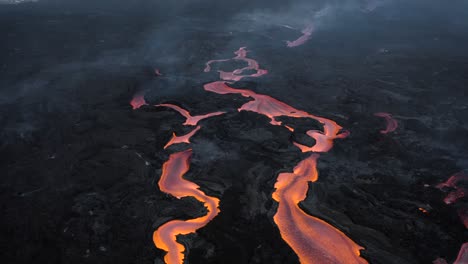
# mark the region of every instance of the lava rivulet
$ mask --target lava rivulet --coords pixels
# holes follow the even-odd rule
[[[386,134],[392,132],[396,130],[398,126],[398,122],[393,118],[391,114],[382,112],[381,112],[373,114],[376,115],[374,116],[385,118],[386,122],[386,128],[387,129],[379,131],[383,134]]]
[[[460,172],[453,175],[445,182],[441,183],[436,186],[436,188],[440,189],[449,188],[454,189],[454,190],[448,193],[444,200],[445,204],[450,204],[454,203],[459,199],[464,197],[467,191],[463,186],[459,186],[459,182],[463,181],[468,182],[468,175],[463,172]]]
[[[236,56],[231,60],[238,60],[246,62],[247,66],[243,68],[235,70],[231,72],[219,71],[221,79],[225,80],[234,81],[238,81],[245,77],[259,77],[268,73],[266,69],[260,69],[258,62],[252,59],[246,57],[247,51],[244,46],[235,52]],[[223,59],[221,60],[212,60],[207,62],[204,71],[208,73],[211,69],[211,64],[215,62],[222,62],[229,61],[229,59]],[[248,70],[255,70],[256,73],[248,75],[242,75],[243,72]]]
[[[315,119],[323,125],[325,131],[309,130],[306,134],[316,140],[316,144],[312,147],[308,147],[298,143],[294,143],[304,152],[326,152],[330,150],[333,145],[333,140],[339,138],[343,138],[347,136],[349,132],[340,133],[342,127],[335,122],[331,120],[313,115],[301,110],[299,110],[287,104],[267,95],[259,94],[247,89],[236,89],[228,86],[225,81],[218,81],[210,83],[204,85],[204,90],[214,92],[220,94],[240,94],[245,97],[251,97],[253,100],[246,103],[239,108],[238,111],[250,111],[267,116],[271,120],[269,124],[276,125],[282,125],[281,121],[276,121],[276,117],[285,116],[296,118],[308,118]],[[289,126],[285,126],[289,131],[294,131],[294,128]]]
[[[349,238],[343,233],[321,219],[308,215],[297,205],[306,198],[308,187],[308,182],[315,182],[318,178],[318,173],[316,169],[316,161],[319,154],[313,154],[300,162],[294,169],[292,173],[280,173],[275,186],[276,190],[273,194],[273,199],[279,203],[278,210],[273,219],[280,229],[283,238],[294,250],[298,256],[301,263],[334,263],[338,264],[359,263],[367,263],[364,259],[360,258],[360,250],[363,249]]]
[[[178,112],[187,119],[183,125],[195,126],[199,123],[198,122],[202,120],[210,117],[224,114],[226,112],[215,112],[203,115],[192,116],[188,111],[176,105],[170,104],[160,104],[155,106],[167,107],[172,109]]]
[[[366,259],[360,258],[360,252],[363,248],[355,243],[342,232],[319,218],[308,215],[298,206],[306,197],[309,182],[317,181],[318,175],[315,164],[319,154],[313,154],[296,165],[292,173],[280,173],[275,186],[276,190],[273,194],[273,199],[279,203],[277,212],[274,216],[274,220],[280,231],[282,238],[289,244],[299,257],[301,263],[367,263]],[[247,89],[238,89],[228,86],[229,82],[241,80],[246,77],[256,77],[266,74],[266,70],[260,69],[258,63],[251,59],[246,59],[246,48],[240,48],[236,53],[234,60],[242,59],[249,63],[247,67],[229,72],[219,71],[221,80],[210,83],[204,85],[204,90],[220,94],[238,94],[253,99],[240,107],[237,111],[252,111],[270,118],[270,124],[284,127],[293,132],[294,127],[284,125],[275,118],[282,116],[286,116],[294,118],[308,118],[315,119],[323,125],[323,131],[310,130],[305,133],[316,141],[315,145],[310,147],[294,142],[303,152],[327,152],[332,148],[334,139],[346,137],[349,133],[341,131],[342,127],[332,120],[316,116],[295,108],[270,96],[256,93]],[[223,62],[229,60],[213,60],[206,64],[205,72],[211,71],[210,64],[214,62]],[[257,71],[249,75],[241,75],[246,68]]]
[[[184,235],[192,233],[203,227],[215,217],[219,212],[218,206],[220,202],[218,198],[207,196],[204,192],[200,190],[198,185],[183,178],[183,176],[189,169],[189,161],[193,151],[190,149],[185,151],[175,153],[169,156],[169,160],[163,164],[162,173],[159,183],[160,190],[164,192],[172,195],[177,198],[192,196],[205,205],[208,211],[206,215],[201,217],[185,221],[179,220],[173,220],[166,223],[159,227],[153,234],[153,240],[156,246],[164,251],[168,252],[164,259],[167,264],[183,264],[185,247],[176,240],[177,235]]]
[[[164,149],[165,149],[174,144],[185,143],[189,144],[192,136],[201,129],[201,126],[198,126],[190,132],[184,135],[180,136],[177,136],[174,132],[172,137],[164,147]]]
[[[208,196],[200,190],[198,185],[183,179],[183,175],[189,170],[189,160],[193,151],[190,149],[185,151],[172,154],[167,162],[163,166],[161,178],[159,182],[160,190],[179,198],[191,196],[205,204],[208,210],[207,215],[198,218],[185,221],[179,220],[173,220],[159,227],[153,234],[153,240],[156,246],[161,249],[166,251],[167,253],[164,259],[167,264],[182,264],[184,259],[184,253],[185,249],[183,245],[178,243],[176,239],[177,235],[185,235],[193,232],[203,227],[215,217],[219,212],[218,206],[220,202],[218,198]],[[186,118],[185,126],[196,126],[200,120],[219,115],[224,114],[224,112],[216,112],[198,116],[193,116],[186,110],[178,106],[170,104],[161,104],[156,106],[168,107],[175,110]],[[165,149],[174,144],[183,143],[189,144],[192,136],[202,128],[199,124],[195,129],[185,135],[177,136],[174,132],[172,137],[164,147]]]
[[[290,48],[302,45],[309,40],[312,34],[314,29],[312,25],[311,25],[302,30],[302,35],[297,39],[293,41],[286,41],[287,47],[291,47]]]

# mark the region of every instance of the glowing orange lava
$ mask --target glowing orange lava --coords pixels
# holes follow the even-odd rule
[[[307,197],[308,182],[313,182],[317,180],[318,176],[316,168],[316,161],[319,154],[313,154],[295,166],[293,173],[280,173],[275,186],[276,190],[273,194],[273,198],[279,203],[278,210],[274,217],[275,222],[279,228],[282,238],[289,244],[299,257],[301,263],[367,263],[367,261],[360,257],[360,252],[363,248],[355,243],[342,232],[324,221],[305,213],[298,204]],[[341,127],[332,120],[316,116],[295,108],[285,103],[266,95],[259,94],[247,89],[238,89],[228,86],[228,81],[238,81],[245,77],[256,77],[268,73],[264,70],[260,69],[258,63],[251,59],[246,59],[246,48],[241,48],[235,52],[236,56],[234,60],[242,59],[248,63],[247,67],[229,72],[219,71],[221,81],[217,81],[204,85],[204,90],[220,94],[238,94],[253,99],[240,107],[237,111],[250,111],[267,116],[270,120],[270,124],[284,127],[293,132],[294,127],[284,125],[275,118],[282,116],[297,118],[313,118],[322,124],[324,131],[310,130],[305,133],[316,141],[315,145],[310,147],[294,142],[303,152],[327,152],[332,148],[334,139],[347,137],[348,132],[341,133]],[[214,62],[220,62],[228,60],[215,60],[207,63],[205,72],[211,71],[210,64]],[[249,75],[242,75],[244,69],[251,69],[257,72]]]
[[[131,107],[132,105],[133,110],[137,109],[144,105],[146,105],[146,102],[144,98],[144,92],[140,92],[136,93],[130,102]]]
[[[177,198],[192,196],[204,204],[208,211],[205,216],[185,221],[179,220],[173,220],[166,223],[159,227],[153,234],[153,241],[157,247],[167,252],[164,258],[165,262],[169,264],[183,264],[185,247],[176,240],[177,235],[184,235],[192,233],[203,227],[215,217],[219,212],[218,206],[220,202],[218,198],[207,196],[204,192],[200,190],[198,185],[183,178],[183,175],[189,170],[189,166],[192,150],[190,149],[185,151],[175,153],[169,156],[169,160],[163,164],[162,173],[159,183],[160,190],[164,192],[172,195]]]
[[[246,103],[239,108],[238,111],[252,111],[266,116],[270,118],[270,124],[275,125],[282,125],[281,121],[276,121],[276,117],[285,116],[296,118],[311,118],[320,122],[324,126],[324,131],[312,130],[307,131],[307,135],[316,140],[316,144],[310,147],[297,143],[293,143],[304,152],[327,152],[332,148],[334,139],[343,138],[349,135],[349,132],[340,133],[342,127],[331,120],[313,115],[301,110],[296,109],[278,100],[266,95],[258,94],[252,91],[244,89],[237,89],[230,87],[223,81],[216,81],[218,82],[209,83],[204,86],[205,90],[221,94],[240,94],[245,97],[251,97],[253,100]],[[290,131],[295,129],[289,126],[284,126]]]
[[[343,233],[321,219],[308,215],[297,205],[306,198],[308,187],[308,182],[315,182],[318,178],[318,174],[316,168],[316,161],[319,156],[318,154],[313,154],[300,162],[294,169],[292,173],[280,173],[275,186],[276,190],[273,194],[273,198],[279,203],[278,210],[273,219],[280,229],[283,238],[294,250],[298,256],[301,263],[364,263],[368,263],[364,259],[360,258],[360,250],[363,248],[354,242]]]
[[[297,39],[293,41],[287,41],[286,43],[288,48],[289,46],[290,48],[302,45],[309,40],[314,30],[314,27],[311,25],[307,27],[302,31],[302,34],[304,34]]]
[[[226,112],[215,112],[203,115],[193,116],[186,110],[176,105],[170,104],[158,104],[160,105],[155,105],[157,106],[170,108],[178,112],[187,119],[183,125],[197,126],[198,122],[204,119],[215,116],[224,114]]]
[[[194,232],[208,223],[219,213],[218,205],[219,199],[208,196],[200,190],[198,185],[183,179],[183,175],[189,170],[189,160],[193,150],[187,150],[185,151],[176,153],[171,155],[168,161],[163,165],[162,174],[159,184],[160,190],[179,198],[191,196],[204,203],[208,210],[207,216],[185,221],[179,220],[173,220],[159,227],[153,234],[153,241],[157,247],[168,252],[164,259],[167,264],[183,264],[185,247],[176,240],[177,235],[185,235]],[[170,104],[161,104],[156,107],[168,107],[175,110],[186,118],[185,126],[196,126],[200,120],[219,115],[224,114],[224,112],[218,112],[210,113],[205,115],[193,116],[186,110],[176,105]],[[174,132],[172,137],[164,147],[165,149],[174,144],[183,143],[189,144],[191,137],[197,133],[202,127],[198,126],[190,132],[181,136],[177,136]]]
[[[387,129],[379,131],[383,134],[386,134],[394,131],[397,129],[398,125],[397,121],[393,118],[391,114],[382,112],[378,113],[373,114],[376,115],[374,116],[385,118],[387,125],[386,123],[386,128]]]
[[[418,210],[425,214],[426,214],[430,213],[425,209],[420,207],[419,209],[418,207]]]
[[[182,136],[176,136],[176,134],[174,132],[172,137],[164,147],[164,149],[165,149],[174,144],[185,143],[190,144],[190,140],[193,135],[195,135],[196,132],[201,129],[201,126],[197,126],[195,129],[188,133]]]

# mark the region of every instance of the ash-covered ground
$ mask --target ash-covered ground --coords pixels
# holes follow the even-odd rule
[[[361,254],[371,263],[430,263],[439,257],[453,263],[468,234],[457,212],[468,208],[466,197],[448,205],[443,200],[449,190],[434,188],[455,173],[468,169],[468,3],[464,1],[421,0],[409,1],[179,1],[169,4],[162,1],[38,1],[0,3],[0,139],[1,263],[162,263],[163,251],[155,248],[151,235],[161,224],[174,219],[190,219],[205,214],[202,204],[191,198],[177,199],[161,192],[157,185],[163,164],[174,151],[188,148],[182,144],[163,149],[173,132],[181,134],[189,131],[181,125],[184,119],[174,111],[149,105],[172,102],[187,109],[194,115],[223,110],[229,113],[202,121],[203,128],[192,139],[193,159],[187,178],[201,186],[206,194],[220,198],[220,214],[198,233],[179,238],[188,248],[186,263],[299,263],[296,254],[282,239],[273,219],[277,206],[271,197],[278,173],[290,171],[305,156],[292,144],[293,140],[313,145],[303,134],[308,129],[321,129],[320,125],[309,120],[283,119],[300,128],[293,133],[283,128],[270,125],[268,118],[252,112],[238,112],[237,108],[250,99],[237,95],[221,95],[203,91],[203,84],[218,80],[217,73],[203,73],[206,61],[234,57],[233,52],[243,45],[269,74],[258,78],[246,78],[234,85],[272,96],[299,109],[334,120],[350,132],[350,136],[336,141],[331,152],[322,154],[318,162],[319,180],[310,184],[308,195],[301,208],[338,228],[365,249]],[[310,39],[302,45],[289,48],[285,43],[301,36],[301,30],[310,25],[315,27]],[[373,114],[389,112],[399,124],[394,132],[382,135],[386,120]],[[134,111],[129,103],[136,92],[144,92],[148,104]],[[238,68],[234,62],[220,65],[225,71]]]

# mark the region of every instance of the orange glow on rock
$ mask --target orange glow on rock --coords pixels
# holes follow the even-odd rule
[[[167,107],[172,109],[180,113],[180,114],[186,118],[184,125],[196,126],[198,123],[200,121],[207,118],[224,114],[226,112],[215,112],[203,115],[193,116],[185,109],[182,108],[176,105],[170,104],[160,104],[155,106],[159,107],[157,106],[163,107]]]
[[[420,207],[420,208],[417,209],[423,213],[428,214],[429,212],[425,209]]]
[[[289,126],[285,125],[283,126],[288,129],[290,132],[294,132],[295,130],[295,129]]]
[[[279,203],[278,210],[273,219],[280,229],[282,238],[292,247],[298,256],[301,263],[305,264],[312,263],[334,263],[338,264],[363,263],[367,263],[367,261],[360,257],[360,250],[363,248],[355,243],[342,232],[324,221],[318,218],[308,215],[297,205],[306,198],[308,187],[308,182],[315,182],[318,178],[318,173],[316,167],[316,162],[319,154],[313,154],[300,162],[294,169],[292,173],[280,173],[277,181],[275,185],[276,190],[273,194],[273,199]]]
[[[382,112],[378,113],[373,114],[376,115],[374,116],[385,118],[386,122],[386,128],[387,129],[379,131],[383,134],[386,134],[392,132],[396,130],[398,126],[398,122],[393,118],[391,114]]]
[[[176,240],[177,235],[184,235],[192,233],[203,227],[215,217],[219,212],[218,206],[220,202],[218,198],[207,196],[204,192],[200,190],[198,185],[192,182],[186,180],[182,177],[189,170],[189,166],[192,150],[191,149],[180,152],[170,155],[169,160],[163,164],[162,173],[159,183],[160,190],[166,193],[170,194],[179,199],[183,197],[187,197],[192,196],[205,205],[208,211],[206,215],[201,217],[185,221],[179,220],[173,220],[166,223],[161,226],[154,232],[153,237],[154,244],[159,248],[167,252],[164,259],[167,264],[182,264],[184,260],[184,255],[185,247]]]
[[[132,105],[133,110],[135,110],[141,107],[142,106],[147,104],[144,98],[144,92],[139,92],[135,94],[130,102],[131,107]]]
[[[197,131],[201,129],[201,126],[197,126],[195,129],[188,133],[184,135],[180,136],[176,136],[176,135],[174,132],[172,137],[164,147],[164,149],[165,149],[174,144],[185,143],[190,144],[190,140],[192,136],[196,134]]]

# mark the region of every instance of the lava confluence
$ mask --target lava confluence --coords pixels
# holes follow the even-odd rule
[[[342,232],[324,221],[318,218],[308,215],[297,205],[306,198],[308,187],[308,182],[315,182],[318,178],[318,174],[316,164],[319,154],[313,154],[301,161],[294,169],[292,173],[280,173],[275,186],[276,190],[273,194],[273,199],[279,203],[277,212],[274,217],[274,221],[278,226],[280,230],[282,238],[292,247],[298,256],[301,263],[340,263],[344,264],[355,263],[368,263],[364,259],[360,257],[360,250],[363,248],[355,243]]]
[[[185,143],[189,144],[191,143],[190,141],[191,137],[195,135],[201,128],[201,126],[197,126],[197,127],[188,133],[184,135],[180,136],[177,136],[174,132],[172,138],[170,139],[164,147],[164,149],[165,149],[174,144]]]
[[[287,47],[291,47],[289,48],[296,47],[302,45],[308,41],[311,37],[314,30],[314,27],[311,25],[307,27],[301,32],[302,34],[299,38],[293,41],[286,41]]]
[[[379,131],[383,134],[386,134],[392,132],[396,130],[398,126],[398,122],[393,118],[391,114],[383,112],[379,112],[374,114],[375,116],[385,118],[386,122],[386,128],[387,129]]]
[[[193,151],[190,149],[184,151],[171,154],[168,160],[163,164],[162,173],[159,183],[160,190],[173,196],[179,199],[183,197],[187,197],[192,196],[204,204],[208,212],[205,216],[185,221],[179,220],[173,220],[166,223],[161,226],[154,232],[153,237],[154,244],[159,248],[167,252],[164,258],[165,262],[169,264],[182,264],[184,260],[184,256],[185,246],[177,242],[177,235],[184,235],[192,233],[203,227],[215,217],[219,212],[219,198],[209,196],[200,190],[198,185],[183,178],[189,169],[190,159]]]
[[[316,165],[318,154],[312,154],[297,165],[291,173],[280,173],[275,186],[276,190],[273,194],[273,199],[279,203],[274,219],[280,231],[282,237],[298,255],[301,263],[367,263],[366,259],[360,258],[360,250],[363,249],[338,229],[318,218],[308,215],[299,207],[299,203],[306,198],[308,187],[308,182],[315,182],[318,178]],[[323,131],[310,130],[305,133],[316,141],[315,145],[310,147],[294,142],[303,152],[327,152],[332,148],[334,139],[347,137],[350,132],[341,132],[342,127],[332,120],[316,116],[295,108],[270,96],[256,93],[247,89],[236,89],[227,85],[232,82],[240,80],[245,77],[258,77],[268,72],[261,70],[257,62],[246,58],[247,52],[244,48],[239,48],[234,59],[241,59],[247,62],[249,66],[230,72],[218,71],[221,80],[210,83],[204,85],[204,90],[220,94],[238,94],[253,99],[240,107],[237,111],[250,111],[267,116],[270,120],[270,124],[284,127],[293,132],[294,127],[284,125],[275,118],[282,116],[297,118],[312,118],[323,124]],[[249,75],[241,75],[245,69],[255,69],[256,73]],[[229,60],[216,60],[208,62],[204,72],[210,71],[210,64],[214,62],[227,61]],[[312,31],[302,33],[310,35]]]
[[[138,92],[133,96],[133,97],[130,102],[131,107],[132,105],[133,110],[135,110],[141,107],[142,106],[147,104],[144,98],[144,92],[142,91]]]
[[[173,104],[158,104],[157,107],[167,107],[172,109],[180,113],[180,114],[186,118],[186,120],[183,124],[183,125],[190,126],[196,126],[198,123],[200,121],[207,118],[224,114],[226,112],[221,112],[221,111],[210,113],[203,115],[192,116],[187,110]]]

